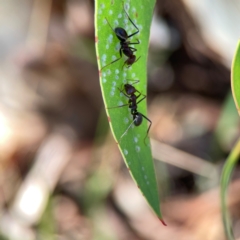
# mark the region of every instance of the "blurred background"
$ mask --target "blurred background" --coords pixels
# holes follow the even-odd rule
[[[110,133],[100,91],[94,44],[94,1],[80,0],[0,0],[1,11],[0,20],[0,239],[21,240],[47,239],[74,240],[102,239],[107,240],[164,240],[168,239],[189,240],[225,240],[221,218],[219,194],[219,182],[222,166],[238,137],[240,128],[239,119],[231,94],[230,83],[230,70],[231,62],[240,32],[240,2],[236,0],[214,0],[210,1],[178,0],[157,0],[151,30],[148,67],[148,114],[153,123],[150,133],[164,219],[168,226],[164,227],[152,212],[128,173],[117,147]],[[228,206],[232,215],[235,236],[240,239],[240,190],[240,170],[237,166],[230,189]]]

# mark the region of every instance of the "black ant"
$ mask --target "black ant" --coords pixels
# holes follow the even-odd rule
[[[133,117],[133,121],[122,135],[120,139],[127,133],[129,129],[132,125],[133,124],[136,126],[142,125],[141,124],[144,117],[150,124],[148,128],[147,133],[144,139],[144,142],[146,145],[145,141],[146,137],[147,137],[152,124],[152,121],[142,114],[137,111],[137,104],[138,104],[146,98],[146,96],[141,93],[132,85],[128,83],[125,83],[123,89],[119,89],[121,93],[122,93],[128,98],[129,98],[128,104],[121,105],[116,107],[111,107],[107,109],[122,107],[125,106],[129,106],[130,110],[131,108],[131,113]],[[141,98],[138,102],[137,100],[142,94],[143,98]],[[139,80],[137,80],[132,83],[135,84],[139,82]],[[139,95],[134,94],[138,91]]]
[[[137,38],[137,42],[131,42],[126,40],[139,33],[139,29],[138,28],[131,19],[128,14],[124,7],[124,3],[123,6],[123,8],[128,18],[133,25],[137,30],[137,31],[130,35],[128,35],[125,29],[120,27],[116,27],[114,30],[108,21],[107,18],[105,18],[107,22],[120,41],[120,45],[121,45],[119,52],[120,53],[120,57],[117,59],[111,62],[102,68],[101,70],[106,67],[121,59],[122,57],[122,53],[126,56],[129,58],[124,62],[122,69],[126,64],[128,67],[128,68],[134,63],[138,61],[140,57],[137,60],[135,54],[133,53],[137,51],[138,50],[134,48],[129,46],[129,45],[134,44],[138,44],[140,43],[138,39]]]

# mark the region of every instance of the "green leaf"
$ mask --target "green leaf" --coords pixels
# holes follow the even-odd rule
[[[228,239],[229,240],[234,240],[233,231],[232,233],[231,223],[227,207],[227,190],[231,177],[233,170],[240,156],[240,138],[239,140],[233,149],[228,157],[224,166],[221,178],[221,201],[222,215],[224,226],[225,232]]]
[[[125,162],[134,180],[150,205],[156,214],[162,219],[160,210],[158,190],[149,140],[147,137],[145,145],[144,140],[147,133],[148,123],[144,118],[141,125],[137,127],[133,125],[126,131],[132,122],[133,118],[128,106],[122,107],[116,107],[128,103],[128,98],[121,93],[119,89],[123,89],[123,85],[127,82],[131,84],[136,80],[140,81],[133,86],[141,93],[146,96],[146,75],[147,77],[146,68],[150,28],[155,0],[124,1],[96,1],[95,10],[95,33],[96,49],[99,69],[103,71],[99,71],[101,88],[108,118],[113,135],[119,147]],[[130,45],[138,50],[133,54],[141,58],[129,68],[123,67],[126,57],[124,56],[118,61],[102,69],[103,67],[120,57],[119,51],[120,47],[120,42],[111,28],[121,27],[125,29],[129,35],[137,31],[126,15],[124,7],[129,16],[139,29],[139,33],[128,39],[131,42],[136,42],[139,38],[140,44]],[[138,111],[147,117],[146,105],[146,101],[144,100],[138,104]],[[127,133],[121,138],[125,132]]]
[[[235,56],[233,60],[232,66],[231,79],[231,83],[233,95],[236,107],[239,114],[240,116],[240,41],[238,41],[237,48],[235,54]]]
[[[233,97],[231,92],[230,90],[224,102],[218,122],[215,132],[216,136],[221,147],[224,151],[229,151],[232,147],[233,142],[236,140],[236,137],[239,131],[239,116],[236,110]]]

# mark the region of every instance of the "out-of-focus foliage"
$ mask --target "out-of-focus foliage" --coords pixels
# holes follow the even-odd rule
[[[240,139],[232,150],[228,158],[227,159],[223,169],[221,181],[221,198],[222,214],[224,225],[226,235],[229,240],[234,240],[233,231],[231,225],[231,221],[229,215],[229,213],[227,207],[227,200],[228,192],[227,192],[233,170],[236,165],[237,161],[239,160],[240,154]]]
[[[240,79],[239,81],[240,75],[240,41],[238,41],[238,43],[234,59],[233,60],[232,66],[231,79],[232,91],[236,106],[237,110],[240,116]]]
[[[228,186],[230,182],[232,174],[233,171],[236,165],[236,164],[240,157],[240,138],[237,143],[233,149],[232,149],[230,154],[226,161],[226,162],[223,169],[221,181],[221,197],[222,213],[225,231],[226,235],[229,240],[234,240],[234,237],[231,222],[228,211],[227,204],[227,199],[228,193],[227,195]],[[234,98],[237,111],[239,114],[240,104],[240,42],[238,42],[238,44],[235,55],[234,60],[233,58],[231,77],[232,93]]]

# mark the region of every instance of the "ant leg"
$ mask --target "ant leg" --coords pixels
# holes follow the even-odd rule
[[[128,42],[128,44],[140,44],[140,41],[137,39],[138,42]]]
[[[105,18],[108,24],[114,33],[116,34],[114,30],[107,19],[108,18]]]
[[[136,63],[141,57],[140,55],[134,63]]]
[[[126,97],[130,99],[132,97],[130,97],[125,93],[124,93],[124,89],[122,89],[122,90],[118,88],[121,93],[123,93]]]
[[[145,99],[146,99],[146,96],[140,93],[136,98],[140,97],[141,95],[145,96],[143,98],[139,100],[136,104],[138,104]]]
[[[133,80],[131,84],[133,85],[134,84],[138,84],[136,83],[140,82],[140,80],[134,80],[134,82]],[[130,80],[130,81],[134,79],[126,79],[128,83],[128,80]],[[140,92],[138,90],[135,91]]]
[[[127,16],[130,21],[134,26],[137,30],[136,32],[128,36],[127,38],[129,38],[137,34],[139,31],[138,27],[136,26],[129,16],[124,6],[124,1],[123,4],[123,8]]]
[[[132,50],[132,52],[136,52],[137,50],[137,49],[130,47],[128,48]]]
[[[150,124],[148,128],[147,133],[144,139],[144,142],[146,146],[146,142],[145,141],[147,137],[151,127],[152,123],[152,121],[145,116],[146,115],[141,114],[143,118],[144,117]]]
[[[121,88],[118,87],[118,89],[122,94],[124,90],[123,83],[121,84]]]
[[[134,124],[135,120],[135,118],[126,130],[122,135],[120,138],[121,140],[123,136],[126,135],[130,127]]]
[[[124,66],[127,64],[128,58],[124,63],[122,67],[122,71],[124,68]],[[129,68],[131,66],[126,67]]]
[[[103,69],[108,66],[114,63],[115,62],[116,62],[122,58],[122,46],[119,51],[120,55],[120,58],[117,59],[102,67],[101,70],[102,72],[102,68]]]
[[[137,98],[142,95],[143,96],[146,98],[146,95],[142,94],[141,92],[136,89],[135,89],[137,93],[138,91],[139,95],[138,94]]]
[[[102,68],[103,69],[108,66],[114,63],[115,62],[116,62],[122,58],[123,57],[121,57],[117,59],[102,67],[101,70],[102,72]]]
[[[118,108],[126,106],[129,106],[129,104],[125,104],[121,105],[113,107],[108,107],[105,109],[111,109]]]

